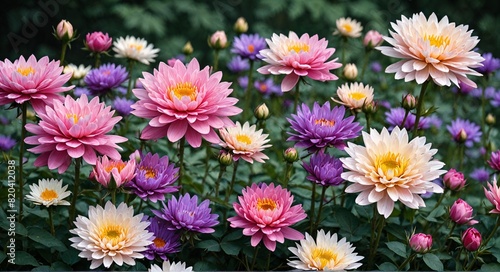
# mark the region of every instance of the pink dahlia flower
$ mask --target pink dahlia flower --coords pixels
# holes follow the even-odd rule
[[[405,17],[391,24],[394,30],[390,31],[391,37],[383,37],[391,46],[381,46],[377,47],[383,55],[403,59],[387,67],[386,73],[395,73],[395,79],[405,79],[406,82],[414,80],[420,85],[430,78],[439,86],[450,86],[452,81],[458,87],[460,82],[476,88],[476,84],[466,76],[473,75],[480,76],[481,74],[472,69],[482,66],[481,62],[485,59],[479,53],[472,51],[480,40],[475,36],[471,36],[472,30],[468,31],[468,25],[457,25],[449,22],[447,15],[439,21],[433,12],[428,20],[422,12],[410,18]]]
[[[133,89],[134,94],[138,97],[139,101],[132,105],[134,115],[144,118],[151,119],[141,135],[141,139],[158,139],[166,136],[170,142],[175,142],[184,137],[191,146],[200,147],[202,138],[212,143],[219,143],[220,139],[214,129],[220,129],[235,124],[227,117],[241,113],[241,109],[234,106],[238,100],[227,96],[232,92],[229,82],[221,82],[222,72],[217,72],[210,75],[208,66],[201,70],[197,60],[193,59],[186,67],[179,59],[171,66],[160,62],[158,70],[154,69],[154,75],[146,72],[143,73],[144,78],[138,80],[143,84],[143,89]]]
[[[306,76],[314,80],[324,81],[335,80],[339,78],[330,72],[330,70],[338,68],[343,65],[336,62],[337,58],[330,61],[326,61],[335,53],[335,48],[327,48],[329,42],[323,38],[320,41],[317,34],[311,37],[306,33],[299,38],[296,33],[290,31],[289,36],[273,34],[272,39],[265,39],[270,49],[264,49],[259,52],[263,57],[263,60],[269,64],[258,69],[257,71],[262,74],[271,74],[275,75],[284,74],[286,75],[281,85],[282,91],[287,92],[291,90],[297,83],[300,77]]]
[[[497,185],[497,181],[495,176],[492,181],[488,185],[489,190],[485,188],[484,189],[485,195],[488,200],[494,205],[493,209],[489,211],[489,213],[500,214],[500,186]]]
[[[87,96],[84,94],[75,101],[70,95],[66,96],[64,103],[55,99],[53,107],[46,106],[44,113],[38,113],[40,120],[39,124],[26,124],[26,130],[36,135],[25,138],[25,143],[37,146],[27,150],[39,155],[33,164],[37,167],[46,166],[52,170],[57,168],[59,173],[65,172],[69,166],[72,158],[83,158],[89,165],[95,165],[97,161],[97,157],[96,152],[109,157],[114,160],[119,160],[121,157],[116,149],[122,149],[116,144],[127,141],[124,137],[113,135],[106,135],[122,117],[113,117],[114,111],[111,111],[111,107],[106,107],[104,103],[99,103],[99,98],[95,97],[89,102]]]
[[[274,251],[276,247],[276,242],[283,243],[285,238],[292,240],[300,240],[304,238],[303,234],[289,227],[289,226],[298,222],[306,218],[305,212],[300,204],[292,207],[293,197],[289,191],[278,186],[276,187],[272,183],[269,185],[263,184],[259,186],[255,184],[242,190],[242,196],[238,197],[239,203],[232,203],[237,215],[228,219],[232,228],[243,228],[243,234],[247,236],[251,236],[251,245],[255,247],[262,239],[267,249]]]
[[[135,177],[136,161],[132,157],[127,163],[121,160],[111,160],[106,156],[101,157],[103,158],[98,159],[96,164],[93,169],[90,175],[90,178],[95,180],[101,184],[106,188],[114,187],[117,188],[130,181]],[[114,184],[110,182],[113,177]]]
[[[22,56],[12,63],[7,59],[0,61],[0,105],[4,105],[13,103],[22,104],[29,101],[36,113],[45,111],[45,105],[52,105],[54,101],[63,101],[63,97],[59,93],[70,90],[75,86],[64,87],[63,85],[71,78],[71,74],[62,74],[63,68],[58,61],[49,61],[49,57],[42,57],[38,62],[33,54],[27,60]]]

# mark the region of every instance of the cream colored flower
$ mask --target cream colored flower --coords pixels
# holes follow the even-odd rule
[[[373,100],[373,88],[368,85],[364,86],[363,83],[346,83],[337,88],[337,95],[339,100],[332,98],[332,100],[347,107],[351,109],[361,109],[364,104],[370,104]]]
[[[72,79],[75,80],[83,79],[91,69],[93,67],[89,66],[85,66],[82,64],[81,63],[78,67],[74,64],[68,64],[68,65],[64,67],[63,72],[65,74],[72,74]]]
[[[441,169],[445,164],[431,158],[437,153],[437,149],[431,149],[431,143],[425,144],[426,137],[416,137],[409,142],[407,130],[395,127],[391,133],[384,127],[380,133],[371,128],[370,134],[363,132],[364,147],[348,142],[348,147],[344,149],[350,157],[340,158],[345,169],[350,170],[341,174],[342,178],[353,183],[346,188],[345,193],[360,193],[355,200],[358,205],[368,205],[372,203],[377,203],[378,212],[388,218],[394,209],[394,201],[400,201],[409,208],[416,209],[426,206],[420,195],[427,192],[442,193],[443,189],[432,181],[436,179],[447,171]]]
[[[153,237],[153,232],[148,232],[147,228],[150,223],[149,221],[141,221],[144,214],[133,215],[134,211],[132,206],[128,207],[125,203],[121,203],[118,208],[108,201],[103,209],[101,206],[89,208],[88,218],[80,215],[74,223],[76,227],[69,232],[78,236],[68,239],[73,243],[71,246],[81,251],[78,256],[91,261],[90,269],[94,269],[98,267],[102,264],[108,269],[114,261],[120,267],[124,263],[131,265],[135,265],[135,259],[140,259],[145,256],[139,252],[147,250],[147,246],[152,243]]]
[[[153,48],[153,44],[148,44],[146,40],[141,38],[136,38],[132,36],[126,36],[126,38],[121,37],[116,40],[113,44],[113,50],[117,53],[114,57],[121,58],[126,58],[138,61],[147,65],[154,61],[154,59],[157,55],[160,50],[156,48]]]
[[[407,82],[415,80],[419,85],[431,78],[438,86],[450,86],[451,82],[458,86],[460,82],[476,89],[476,83],[466,77],[472,75],[480,76],[481,74],[471,68],[481,67],[484,59],[479,53],[472,51],[480,40],[475,36],[471,36],[472,30],[468,31],[468,26],[461,25],[457,26],[453,23],[449,23],[447,15],[439,21],[433,12],[428,20],[422,12],[410,18],[403,17],[391,25],[395,31],[390,31],[391,37],[383,37],[391,46],[383,46],[375,47],[384,54],[391,57],[403,59],[385,68],[386,73],[395,73],[395,79],[403,79]]]
[[[340,18],[336,21],[336,25],[337,29],[336,30],[333,34],[335,35],[339,35],[347,37],[356,38],[361,36],[361,31],[362,33],[363,28],[360,23],[355,20],[348,17],[346,18]]]
[[[192,271],[192,267],[187,267],[186,269],[186,263],[182,262],[175,263],[175,262],[170,263],[169,261],[164,261],[161,267],[153,263],[150,269],[148,269],[148,272],[190,272]]]
[[[346,270],[359,268],[362,264],[358,262],[364,258],[363,256],[359,256],[354,252],[355,248],[343,238],[339,242],[336,233],[330,236],[330,232],[325,233],[322,229],[317,232],[316,242],[307,232],[305,235],[305,239],[300,241],[300,246],[297,242],[295,247],[289,247],[289,249],[299,260],[289,260],[288,265],[295,268],[303,270],[320,270],[318,271]]]
[[[29,195],[26,196],[26,199],[30,200],[36,205],[43,205],[47,207],[51,206],[64,205],[70,205],[69,201],[63,200],[63,199],[69,196],[71,192],[66,191],[68,185],[62,186],[62,180],[53,179],[47,180],[48,179],[39,180],[38,184],[33,184],[29,186],[31,190]]]
[[[240,158],[253,164],[253,160],[263,163],[264,159],[268,159],[270,158],[261,152],[266,148],[271,147],[271,144],[265,144],[271,140],[267,139],[268,134],[262,134],[262,129],[256,131],[256,126],[254,125],[250,126],[248,122],[244,122],[243,126],[238,121],[234,127],[228,127],[220,130],[220,134],[223,141],[219,145],[231,151],[235,160]]]

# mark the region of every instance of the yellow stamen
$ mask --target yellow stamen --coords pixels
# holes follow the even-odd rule
[[[255,48],[253,44],[249,44],[247,47],[248,51],[251,53],[253,53],[255,50]]]
[[[314,248],[311,255],[312,259],[315,260],[317,265],[319,264],[319,267],[315,267],[319,270],[323,270],[332,260],[336,263],[338,258],[337,254],[330,249],[320,248]]]
[[[425,41],[429,41],[429,42],[431,46],[440,47],[444,45],[446,46],[450,43],[450,39],[451,38],[438,35],[425,35],[424,38]]]
[[[345,23],[341,26],[346,32],[350,33],[353,29],[352,25],[347,23]]]
[[[30,66],[26,67],[21,67],[17,68],[17,72],[20,74],[24,76],[29,76],[27,75],[34,74],[35,72],[35,70]]]
[[[405,158],[398,153],[389,152],[381,156],[378,156],[375,160],[375,167],[379,172],[382,171],[388,181],[394,177],[399,177],[403,175],[409,163],[409,159]]]
[[[184,83],[179,83],[176,85],[168,88],[168,92],[171,99],[174,98],[170,95],[172,94],[179,99],[181,99],[185,96],[189,97],[191,101],[192,101],[196,100],[197,96],[197,87],[195,86],[190,82],[182,82]]]
[[[259,198],[258,197],[256,206],[258,210],[272,210],[276,209],[277,205],[277,204],[273,199],[267,198]]]
[[[139,170],[147,172],[145,174],[146,179],[147,178],[155,178],[157,174],[156,170],[152,169],[154,168],[141,166],[139,169]]]
[[[101,227],[100,228],[98,234],[99,238],[102,240],[107,239],[105,240],[110,241],[113,246],[115,245],[122,240],[123,235],[125,235],[125,230],[119,225],[106,225]]]
[[[163,238],[156,237],[153,241],[154,244],[156,248],[163,248],[166,244],[165,240],[161,239]]]
[[[127,164],[121,161],[111,161],[109,165],[105,167],[105,171],[109,173],[115,168],[118,169],[118,172],[121,172],[126,165]]]
[[[364,93],[360,92],[352,92],[347,95],[352,99],[359,100],[365,99],[366,97],[366,95]]]
[[[45,189],[41,194],[40,197],[45,201],[50,201],[57,198],[58,196],[57,192],[54,190],[49,189]]]
[[[137,51],[141,51],[143,48],[143,46],[139,44],[130,44],[129,47],[135,49]]]
[[[236,140],[241,143],[247,144],[247,145],[252,143],[252,139],[247,135],[243,134],[239,134],[236,136]]]
[[[79,116],[77,114],[71,113],[66,115],[68,119],[73,119],[73,123],[75,124],[78,123],[79,119]]]
[[[317,119],[314,121],[315,125],[325,126],[329,126],[331,127],[335,125],[335,120],[329,120],[322,118],[321,119]]]
[[[297,53],[304,52],[309,52],[310,49],[308,44],[302,42],[296,41],[298,42],[293,42],[288,45],[288,50],[289,52],[294,51]]]

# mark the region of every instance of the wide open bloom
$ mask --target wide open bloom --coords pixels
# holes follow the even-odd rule
[[[237,36],[234,38],[233,47],[230,51],[246,59],[254,60],[258,60],[258,55],[260,51],[266,48],[266,40],[258,34],[241,34],[239,37]]]
[[[22,56],[12,63],[7,59],[0,61],[0,105],[4,105],[13,103],[22,104],[26,102],[30,103],[36,112],[44,112],[46,104],[52,106],[54,101],[60,101],[64,100],[60,93],[70,90],[75,86],[64,87],[63,85],[71,78],[71,74],[62,74],[63,68],[58,61],[50,61],[46,56],[37,61],[35,56],[31,55],[27,60]]]
[[[184,137],[191,146],[199,147],[203,138],[209,142],[217,144],[221,141],[214,129],[220,129],[227,126],[231,126],[235,124],[227,117],[239,114],[242,110],[234,106],[238,100],[228,96],[232,91],[228,82],[220,82],[223,73],[219,72],[210,75],[208,66],[201,70],[198,62],[195,58],[186,66],[180,61],[176,61],[173,67],[161,62],[157,71],[155,68],[153,75],[146,72],[143,73],[144,79],[139,79],[145,89],[133,89],[134,93],[140,100],[131,107],[135,110],[131,113],[142,118],[151,119],[141,135],[141,139],[158,139],[166,136],[170,142],[175,142]]]
[[[114,261],[120,267],[124,263],[130,265],[135,265],[135,259],[141,259],[145,257],[141,252],[147,250],[147,246],[151,244],[153,239],[153,233],[146,230],[150,223],[147,221],[142,221],[143,214],[134,215],[134,208],[122,203],[116,208],[109,200],[103,209],[100,205],[89,207],[88,217],[79,215],[74,223],[76,227],[69,232],[77,236],[69,239],[72,243],[71,246],[81,251],[78,256],[91,261],[90,269],[94,269],[98,267],[102,264],[108,269]]]
[[[363,83],[359,83],[355,82],[350,84],[346,83],[339,87],[338,86],[337,92],[338,100],[332,98],[334,101],[347,107],[351,109],[361,110],[362,106],[366,104],[370,104],[373,100],[373,87],[367,85],[363,85]]]
[[[12,149],[16,144],[18,142],[9,136],[1,135],[0,136],[0,150],[3,151],[8,151]]]
[[[368,205],[372,203],[377,203],[378,212],[386,218],[390,216],[394,208],[394,201],[400,201],[409,208],[416,209],[426,206],[420,195],[427,192],[442,193],[443,189],[433,181],[446,172],[445,170],[440,170],[445,164],[431,158],[437,153],[437,149],[431,149],[431,144],[425,144],[425,137],[416,137],[410,141],[406,130],[395,127],[391,133],[384,127],[380,133],[372,128],[369,134],[363,131],[363,139],[365,147],[351,143],[344,149],[350,157],[340,158],[348,172],[342,173],[342,178],[354,183],[345,189],[347,193],[360,193],[356,199],[356,203],[360,205]]]
[[[488,185],[489,190],[488,191],[485,187],[484,189],[485,195],[488,200],[493,204],[494,208],[488,212],[491,213],[500,214],[500,188],[497,184],[497,181],[495,176],[492,181]]]
[[[457,118],[451,122],[451,125],[446,126],[447,130],[452,136],[453,140],[459,143],[464,143],[466,147],[472,147],[474,143],[479,143],[481,139],[482,132],[480,126],[468,120],[460,119],[462,118]]]
[[[268,134],[262,134],[262,129],[256,131],[256,125],[250,126],[248,122],[246,122],[242,125],[236,121],[236,125],[231,127],[227,127],[219,131],[221,136],[222,140],[219,144],[231,152],[235,161],[240,158],[248,162],[253,163],[254,160],[263,163],[265,159],[269,159],[269,157],[262,152],[265,148],[272,147],[267,143],[271,140],[267,138]]]
[[[171,262],[167,260],[165,260],[162,265],[162,267],[158,266],[159,265],[153,264],[152,263],[151,268],[148,269],[148,272],[191,272],[193,268],[191,266],[187,267],[185,262]]]
[[[364,258],[353,251],[356,249],[352,245],[352,244],[346,241],[346,237],[339,240],[336,233],[330,234],[330,232],[325,233],[322,229],[317,232],[316,242],[307,232],[305,235],[305,239],[300,240],[300,244],[296,242],[296,247],[290,247],[288,248],[295,256],[299,260],[289,260],[288,265],[295,268],[303,270],[316,270],[320,271],[345,270],[355,269],[360,267],[363,264],[358,262]]]
[[[62,186],[62,180],[50,179],[42,179],[38,181],[38,184],[33,184],[29,186],[31,190],[29,195],[26,196],[26,199],[30,200],[36,205],[43,205],[47,207],[51,206],[64,205],[70,205],[70,203],[63,199],[69,196],[71,192],[66,191],[68,185]]]
[[[286,140],[296,142],[296,146],[305,148],[311,152],[315,152],[330,146],[341,149],[345,148],[345,141],[358,137],[360,132],[363,128],[358,122],[354,122],[354,116],[350,116],[344,119],[345,111],[344,106],[337,106],[330,110],[330,102],[325,102],[322,107],[315,101],[312,111],[306,104],[302,104],[297,111],[297,115],[293,114],[287,120],[290,122],[293,132],[287,133],[292,136]]]
[[[239,203],[233,203],[233,207],[237,215],[228,219],[232,228],[243,228],[243,234],[247,236],[251,236],[251,244],[254,248],[262,240],[268,250],[274,251],[276,247],[276,242],[284,243],[284,239],[297,240],[303,239],[303,234],[289,227],[307,217],[301,205],[292,206],[293,196],[290,191],[279,186],[275,187],[272,183],[270,185],[264,184],[260,185],[254,184],[250,187],[246,187],[242,192],[242,196],[238,197]]]
[[[436,14],[432,13],[428,20],[422,12],[410,18],[404,17],[391,24],[394,30],[390,32],[391,37],[383,37],[391,46],[380,46],[376,48],[388,56],[403,59],[385,68],[387,73],[395,73],[395,79],[403,79],[407,82],[415,80],[419,85],[431,78],[438,86],[450,86],[452,81],[457,87],[460,82],[476,88],[476,83],[469,79],[466,75],[474,75],[478,76],[482,75],[473,69],[481,66],[484,59],[479,53],[472,51],[480,40],[475,36],[471,36],[472,30],[468,31],[468,26],[461,25],[457,26],[453,23],[449,23],[447,15],[438,22]]]
[[[180,233],[176,231],[168,229],[166,223],[162,220],[156,217],[154,217],[149,219],[150,223],[151,223],[148,228],[149,231],[154,233],[153,243],[149,245],[147,250],[143,253],[148,260],[154,260],[157,255],[159,257],[163,260],[168,260],[166,254],[170,254],[178,252],[181,250],[181,240]]]
[[[93,69],[85,76],[84,81],[87,86],[91,91],[92,94],[95,95],[105,94],[112,89],[119,87],[128,77],[128,73],[124,66],[109,63],[103,65],[98,68]]]
[[[59,173],[64,173],[69,166],[73,158],[81,158],[91,165],[95,165],[97,161],[97,157],[96,152],[109,157],[114,160],[119,160],[121,157],[117,150],[121,148],[116,144],[127,141],[127,138],[115,135],[106,135],[122,117],[113,117],[114,111],[111,111],[111,107],[106,107],[104,103],[99,103],[99,98],[95,97],[89,102],[86,95],[84,94],[75,101],[70,95],[66,96],[64,103],[55,99],[53,107],[47,106],[44,113],[39,112],[40,122],[37,124],[26,124],[26,130],[36,135],[30,136],[25,139],[25,143],[37,146],[27,150],[33,153],[40,154],[36,159],[34,163],[35,167],[47,166],[52,170],[57,168]]]
[[[324,81],[335,80],[339,78],[329,71],[343,66],[336,62],[338,58],[328,61],[335,51],[335,48],[327,48],[329,42],[323,38],[319,40],[318,35],[310,36],[306,33],[299,38],[295,32],[290,31],[288,36],[273,34],[272,39],[265,39],[270,49],[264,49],[259,52],[263,60],[269,64],[259,68],[257,71],[262,74],[271,74],[275,75],[284,74],[286,75],[282,82],[281,86],[283,92],[288,92],[296,85],[300,77],[306,76],[314,80]]]
[[[320,151],[311,155],[309,163],[303,163],[302,166],[306,170],[308,174],[307,179],[315,183],[319,184],[323,186],[336,186],[340,184],[344,181],[341,177],[341,174],[343,170],[342,163],[339,159],[335,157],[325,153],[322,151]]]
[[[332,34],[336,35],[340,35],[345,37],[356,38],[361,36],[361,31],[362,33],[363,28],[359,22],[354,19],[348,17],[346,18],[340,18],[336,20],[336,29],[334,33]]]
[[[103,158],[98,159],[90,175],[90,179],[94,179],[106,188],[114,189],[115,188],[119,188],[123,185],[131,181],[135,177],[136,161],[133,159],[128,160],[130,161],[125,162],[121,160],[111,160],[106,156],[101,157]],[[109,183],[113,180],[114,183]]]
[[[126,36],[125,38],[119,37],[113,44],[113,51],[116,51],[115,57],[120,58],[126,58],[138,61],[149,66],[150,62],[155,62],[154,58],[158,55],[157,54],[161,49],[153,48],[153,44],[149,44],[145,39],[141,38],[136,38],[133,36]]]

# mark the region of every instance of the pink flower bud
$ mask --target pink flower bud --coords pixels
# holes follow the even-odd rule
[[[444,175],[443,180],[445,187],[450,189],[454,191],[458,191],[464,188],[466,181],[464,177],[463,173],[459,172],[452,168]]]
[[[94,33],[89,33],[86,35],[86,39],[85,44],[88,49],[93,52],[101,53],[106,51],[111,47],[112,43],[112,39],[113,38],[109,37],[108,33],[96,32],[92,32]]]
[[[478,223],[478,221],[474,220],[472,220],[473,216],[472,217],[473,209],[468,203],[461,199],[459,199],[455,201],[450,210],[450,218],[456,223],[462,225],[464,224],[471,225]]]
[[[299,160],[299,155],[296,149],[292,147],[288,148],[284,151],[284,158],[286,162],[292,163]]]
[[[209,44],[212,48],[217,49],[222,49],[226,48],[228,44],[226,35],[224,31],[217,31],[210,37],[209,42]]]
[[[416,108],[417,104],[417,99],[411,94],[406,94],[403,98],[402,103],[402,107],[405,109],[410,111]]]
[[[462,243],[464,247],[465,248],[469,251],[475,251],[480,247],[482,239],[481,235],[477,229],[471,227],[466,230],[462,235]]]
[[[368,48],[373,48],[379,45],[383,42],[383,36],[378,32],[374,30],[371,30],[366,33],[366,34],[363,41],[364,46]]]
[[[72,39],[74,35],[74,32],[72,24],[65,20],[61,20],[61,22],[57,25],[56,32],[56,36],[61,40],[68,41]]]
[[[409,244],[412,249],[413,250],[418,253],[424,253],[430,250],[432,246],[433,240],[432,241],[432,236],[427,234],[422,233],[419,233],[412,235],[410,239],[409,240]]]

